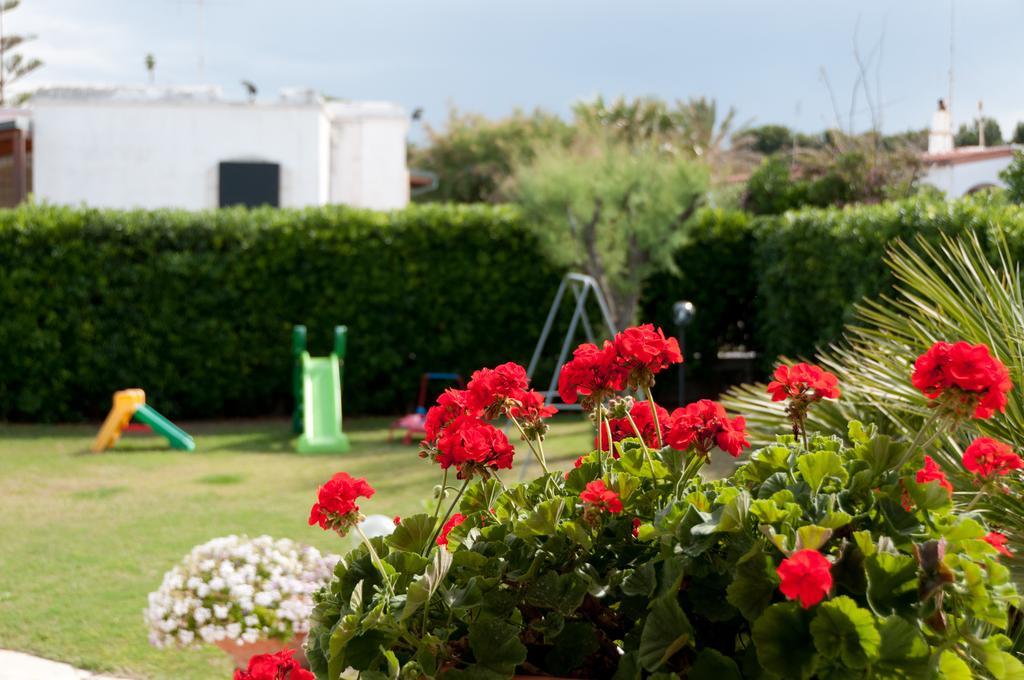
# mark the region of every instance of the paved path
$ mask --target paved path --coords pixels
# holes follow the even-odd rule
[[[8,650],[0,650],[0,680],[122,680],[112,676],[100,675],[74,668],[68,664],[44,659],[27,654]]]

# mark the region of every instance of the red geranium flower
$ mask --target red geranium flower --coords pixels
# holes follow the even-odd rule
[[[838,387],[838,380],[835,375],[824,370],[817,366],[804,363],[799,363],[791,366],[783,365],[778,366],[773,375],[774,379],[767,387],[767,391],[775,402],[791,399],[809,403],[824,399],[838,399],[841,393]]]
[[[314,674],[302,668],[297,661],[293,658],[294,650],[286,649],[274,654],[263,654],[255,655],[249,659],[247,669],[236,669],[233,676],[234,680],[315,680]]]
[[[317,524],[325,530],[333,530],[344,536],[350,527],[359,521],[359,507],[355,501],[360,497],[371,498],[375,491],[363,478],[353,478],[345,472],[338,472],[318,490],[318,501],[312,506],[309,521],[310,526]]]
[[[517,390],[508,400],[508,414],[517,420],[528,438],[540,438],[547,432],[547,426],[543,421],[557,413],[557,408],[550,405],[545,405],[545,398],[541,393],[529,390]]]
[[[558,384],[559,394],[565,403],[575,403],[580,397],[584,407],[589,409],[612,393],[623,389],[626,384],[627,372],[618,362],[615,347],[607,341],[602,349],[591,343],[585,343],[576,348],[572,359],[561,368]]]
[[[802,549],[782,561],[776,571],[781,581],[780,590],[790,600],[798,599],[802,607],[807,609],[821,601],[831,589],[833,582],[828,559],[816,550]]]
[[[676,450],[685,451],[692,447],[702,456],[707,457],[711,449],[716,446],[735,457],[750,446],[743,416],[729,420],[723,405],[710,400],[700,400],[672,412],[668,431],[665,437],[666,444]]]
[[[987,419],[997,412],[1004,412],[1007,401],[1006,395],[1013,387],[1007,367],[990,353],[990,349],[984,344],[972,345],[963,341],[953,343],[937,342],[916,360],[911,378],[914,386],[930,399],[939,399],[945,408],[958,415]]]
[[[653,376],[670,365],[681,363],[683,359],[677,340],[673,337],[666,338],[662,330],[650,324],[627,328],[615,336],[614,345],[618,363],[628,374],[628,383],[633,389],[650,387],[654,381]]]
[[[939,485],[946,489],[949,493],[953,493],[953,486],[948,480],[945,474],[931,457],[926,455],[924,459],[924,467],[916,472],[916,482],[922,484],[933,481],[937,481]]]
[[[1009,445],[987,437],[979,437],[972,442],[963,453],[962,461],[966,469],[983,477],[1000,476],[1024,467],[1024,461],[1012,449]]]
[[[440,546],[448,546],[448,536],[452,530],[454,528],[464,522],[466,518],[465,516],[459,513],[454,513],[451,517],[443,526],[439,536],[436,538],[436,544]]]
[[[449,388],[438,397],[436,405],[430,408],[426,415],[424,424],[425,436],[425,442],[430,443],[435,442],[442,429],[458,417],[462,415],[477,415],[479,411],[475,412],[469,407],[470,395],[469,390],[457,390]]]
[[[658,434],[648,401],[635,401],[630,411],[630,415],[641,433],[644,443],[649,447],[659,447]],[[611,434],[612,441],[617,442],[627,438],[635,438],[636,434],[628,418],[612,418],[607,421]],[[603,428],[601,432],[595,436],[594,448],[600,448],[607,452],[611,448],[615,458],[619,457],[613,446],[609,447],[607,431]],[[658,415],[658,421],[663,431],[668,428],[670,417],[668,411],[657,404],[655,407]]]
[[[529,382],[525,368],[513,362],[508,362],[492,369],[483,368],[474,372],[467,386],[468,396],[468,406],[470,410],[484,413],[487,418],[497,417],[506,407],[506,402],[527,389]]]
[[[1004,534],[993,531],[983,537],[983,539],[992,546],[1000,553],[1008,557],[1013,557],[1013,552],[1006,547],[1008,539]]]
[[[618,494],[607,488],[602,480],[595,480],[587,484],[584,490],[580,493],[580,497],[586,507],[600,511],[605,511],[611,513],[617,513],[622,512],[623,506]]]
[[[634,538],[638,538],[639,534],[639,529],[642,523],[642,520],[638,518],[634,518],[632,522],[632,534]]]
[[[395,526],[399,526],[401,522],[401,517],[396,515],[393,519],[393,523]]]
[[[515,450],[504,432],[475,417],[463,415],[458,417],[443,429],[437,443],[437,462],[445,469],[455,465],[460,479],[467,479],[475,472],[486,473],[486,469],[511,469]]]

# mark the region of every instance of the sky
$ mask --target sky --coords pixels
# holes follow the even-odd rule
[[[654,95],[670,101],[697,96],[714,98],[722,109],[735,106],[740,123],[780,123],[809,132],[840,124],[859,131],[871,125],[871,109],[857,83],[859,70],[853,45],[858,44],[874,105],[886,133],[928,127],[937,99],[949,93],[951,23],[953,28],[954,120],[958,124],[975,115],[979,98],[1007,135],[1024,116],[1024,42],[1018,35],[1024,21],[1024,3],[1019,0],[710,0],[433,0],[24,0],[4,18],[5,31],[39,36],[22,51],[45,61],[45,66],[22,82],[24,88],[66,83],[145,84],[145,54],[155,55],[157,85],[217,84],[228,98],[244,98],[241,79],[256,83],[262,100],[276,98],[281,87],[310,87],[339,98],[395,101],[410,111],[422,107],[425,124],[443,126],[450,107],[495,117],[536,107],[567,115],[575,101],[596,97]]]

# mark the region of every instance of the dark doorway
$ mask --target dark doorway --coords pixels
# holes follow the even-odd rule
[[[220,162],[219,167],[219,207],[240,205],[250,207],[267,206],[278,207],[280,190],[280,164],[265,162]]]

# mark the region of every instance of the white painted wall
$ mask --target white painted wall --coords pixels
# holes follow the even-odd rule
[[[922,178],[922,182],[936,187],[945,192],[948,198],[959,198],[980,186],[988,185],[1005,186],[998,176],[1000,172],[1010,165],[1012,161],[1012,155],[968,162],[930,166]]]
[[[278,163],[281,171],[280,203],[286,207],[314,206],[340,202],[361,207],[384,209],[404,207],[410,198],[406,161],[407,116],[395,105],[358,103],[325,105],[317,99],[286,101],[272,104],[230,103],[213,97],[162,97],[146,91],[134,91],[128,96],[111,96],[109,89],[92,96],[62,90],[49,97],[44,93],[33,100],[33,182],[35,195],[45,202],[119,208],[170,208],[201,209],[218,207],[218,164],[223,161],[258,161]]]
[[[385,103],[329,103],[326,108],[333,122],[331,180],[331,201],[377,209],[394,209],[403,207],[409,203],[409,173],[406,160],[406,141],[409,123],[401,109]]]

